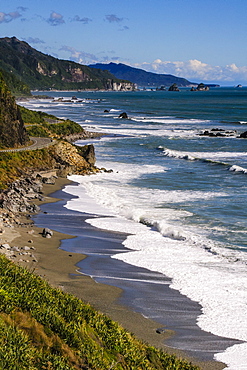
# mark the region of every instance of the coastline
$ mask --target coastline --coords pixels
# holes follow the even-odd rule
[[[86,255],[68,252],[59,248],[61,244],[61,240],[74,238],[73,236],[53,231],[53,236],[49,240],[42,237],[42,228],[30,224],[30,227],[20,227],[14,230],[15,235],[10,244],[22,247],[29,244],[30,239],[32,239],[35,259],[28,262],[19,262],[22,266],[26,267],[49,282],[53,286],[62,289],[64,292],[72,294],[95,307],[98,310],[109,316],[113,320],[118,322],[129,331],[135,334],[136,337],[158,348],[162,348],[167,352],[190,361],[194,364],[200,366],[202,370],[220,370],[225,368],[225,364],[214,361],[201,361],[190,356],[182,351],[174,349],[164,344],[164,341],[173,335],[172,331],[167,330],[159,335],[156,331],[161,325],[153,320],[146,318],[141,314],[135,312],[130,308],[119,303],[118,300],[121,295],[122,290],[117,287],[96,282],[90,277],[82,274],[78,272],[77,264],[86,258]],[[58,178],[55,185],[44,185],[43,190],[44,200],[38,203],[39,205],[47,203],[57,202],[59,199],[48,196],[72,182],[64,178]],[[9,235],[13,235],[13,228],[4,237],[10,243]],[[33,233],[30,237],[30,229]]]

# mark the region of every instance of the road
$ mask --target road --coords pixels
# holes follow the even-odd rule
[[[30,145],[25,147],[8,149],[0,150],[0,152],[15,152],[28,150],[32,150],[41,149],[49,146],[54,144],[55,142],[55,140],[50,139],[52,138],[42,137],[30,137],[30,139],[33,143]]]

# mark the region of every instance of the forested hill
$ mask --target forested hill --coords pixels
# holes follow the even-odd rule
[[[111,72],[115,77],[122,79],[126,79],[131,81],[139,86],[146,86],[155,87],[163,85],[167,87],[175,83],[179,86],[189,86],[196,83],[191,82],[184,78],[177,77],[169,74],[158,74],[150,72],[140,69],[136,68],[120,63],[118,64],[114,63],[104,64],[99,63],[92,65],[88,65],[92,68],[97,68]]]
[[[26,144],[28,140],[28,136],[18,107],[13,96],[11,94],[0,72],[0,148],[4,148],[9,147],[13,148],[22,145]]]
[[[118,90],[133,89],[134,85],[126,81],[120,80],[114,76],[108,71],[97,70],[81,64],[70,61],[62,60],[53,57],[42,53],[31,47],[28,43],[19,40],[15,37],[10,38],[9,37],[0,38],[0,69],[8,83],[14,88],[18,80],[22,90],[24,89],[23,85],[27,86],[31,89],[46,90],[51,89],[66,90],[95,89]],[[16,81],[11,81],[11,74]]]

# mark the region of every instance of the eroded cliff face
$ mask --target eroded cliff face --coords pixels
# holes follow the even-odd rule
[[[13,96],[11,94],[7,87],[6,83],[4,81],[1,72],[0,75],[0,147],[13,148],[26,144],[28,140],[28,136],[18,107]]]
[[[122,81],[123,82],[117,82],[113,80],[109,79],[107,82],[107,89],[115,91],[134,91],[136,89],[135,84],[134,84],[130,82],[126,82]]]

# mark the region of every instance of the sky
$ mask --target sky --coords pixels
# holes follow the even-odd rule
[[[37,50],[61,59],[72,60],[82,64],[107,63],[111,62],[122,63],[156,73],[169,74],[186,78],[193,82],[219,83],[223,85],[247,84],[247,0],[87,0],[10,0],[0,0],[0,37],[15,37],[28,43]]]

